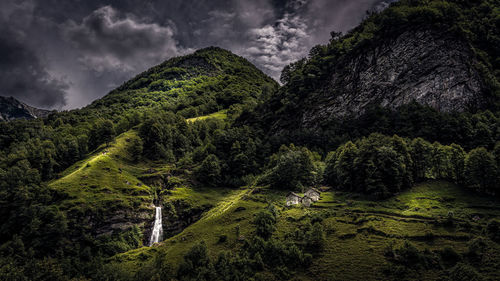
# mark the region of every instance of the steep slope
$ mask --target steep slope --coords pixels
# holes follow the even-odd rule
[[[49,182],[49,186],[64,194],[63,199],[57,204],[60,209],[66,212],[73,230],[84,227],[88,235],[101,235],[110,234],[114,231],[123,231],[130,230],[134,225],[143,228],[150,223],[152,213],[150,212],[153,190],[138,179],[139,175],[146,172],[149,167],[142,165],[133,164],[133,156],[129,153],[130,139],[135,136],[135,132],[131,131],[121,135],[108,147],[102,146],[94,153],[85,159],[76,163],[61,174],[58,179]]]
[[[472,53],[466,43],[444,33],[427,30],[423,31],[407,31],[395,38],[357,52],[352,58],[333,71],[322,89],[308,97],[308,106],[302,118],[302,124],[309,126],[325,119],[361,115],[367,107],[373,104],[378,104],[385,107],[395,108],[413,101],[430,106],[443,112],[462,111],[473,111],[487,106],[484,84],[477,70],[473,68],[474,61]],[[313,108],[314,104],[310,101],[316,102],[317,108]]]
[[[478,110],[497,108],[500,95],[498,49],[496,42],[500,37],[495,19],[498,11],[492,8],[499,5],[497,0],[467,4],[457,1],[399,1],[381,13],[371,15],[361,25],[344,36],[333,32],[330,44],[314,46],[307,58],[286,67],[282,75],[282,80],[285,84],[273,101],[269,111],[279,113],[272,118],[277,122],[274,126],[275,131],[286,128],[316,128],[328,126],[337,120],[348,118],[356,118],[364,114],[369,107],[376,105],[393,109],[414,102],[431,107],[441,112],[474,112]]]
[[[12,97],[6,97],[0,96],[0,121],[8,121],[16,119],[30,119],[43,118],[47,116],[51,111],[35,108],[25,104],[19,101]]]

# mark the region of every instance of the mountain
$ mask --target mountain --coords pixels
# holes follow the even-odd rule
[[[280,120],[275,125],[275,129],[284,128],[325,128],[339,120],[360,117],[371,107],[376,106],[393,109],[415,102],[444,113],[467,112],[497,108],[500,95],[498,49],[495,42],[499,39],[497,27],[493,23],[496,13],[492,10],[481,10],[478,6],[445,2],[422,3],[399,1],[383,12],[370,16],[361,25],[344,35],[332,32],[332,38],[328,44],[314,47],[308,57],[285,68],[282,77],[284,85],[269,111],[283,113],[274,117]],[[295,113],[290,119],[289,112]]]
[[[256,103],[263,91],[268,92],[278,86],[276,82],[245,59],[226,50],[216,47],[208,47],[185,56],[172,58],[136,76],[102,98],[89,105],[87,109],[116,114],[125,110],[158,107],[178,113],[187,118],[201,116],[228,108],[234,104],[247,104]]]
[[[485,85],[477,70],[473,68],[474,60],[472,52],[466,43],[449,34],[428,30],[408,31],[388,40],[353,51],[349,58],[334,66],[327,79],[319,89],[309,96],[306,104],[311,107],[303,113],[302,122],[306,127],[325,119],[361,115],[369,105],[378,104],[385,107],[396,108],[413,101],[430,106],[440,111],[448,112],[457,111],[472,111],[485,108],[487,104]]]
[[[333,32],[329,44],[313,47],[308,57],[284,68],[281,87],[249,62],[224,49],[209,47],[185,56],[173,58],[144,72],[82,109],[52,113],[42,121],[0,122],[0,280],[409,280],[500,280],[500,208],[500,113],[498,105],[498,0],[470,1],[459,0],[399,1],[380,13],[369,14],[362,24],[343,36]]]
[[[15,134],[8,128],[0,127],[5,138],[0,138],[7,151],[15,151],[16,141],[32,143],[33,138],[17,139],[12,135],[22,135],[34,129],[36,136],[47,138],[42,150],[44,171],[41,177],[48,180],[47,187],[58,195],[52,206],[64,214],[69,230],[65,238],[95,250],[103,247],[109,247],[108,255],[137,247],[114,248],[115,238],[132,235],[138,245],[147,244],[150,232],[151,212],[154,203],[166,197],[167,186],[177,186],[174,181],[191,188],[193,179],[184,172],[192,173],[194,168],[180,168],[175,162],[190,158],[193,148],[209,140],[200,130],[212,135],[215,129],[224,127],[225,121],[245,108],[250,109],[256,106],[259,100],[278,87],[277,83],[245,59],[221,48],[209,47],[185,56],[173,58],[138,75],[85,108],[57,113],[46,119],[46,128],[12,128]],[[171,224],[165,227],[165,237],[176,234],[201,217],[202,213],[214,206],[215,201],[183,198],[169,200],[177,216],[163,219]],[[193,120],[205,120],[209,127],[199,128]],[[91,238],[90,244],[83,241],[82,236]],[[214,118],[223,122],[213,124]]]
[[[8,121],[18,119],[30,119],[43,118],[48,116],[48,115],[52,111],[40,109],[32,107],[21,102],[12,97],[6,97],[0,96],[0,121]]]

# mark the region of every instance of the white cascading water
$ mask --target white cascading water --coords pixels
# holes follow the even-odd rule
[[[151,246],[155,243],[161,242],[163,233],[162,226],[162,216],[161,207],[156,207],[155,221],[154,224],[150,240],[149,245],[150,246]]]

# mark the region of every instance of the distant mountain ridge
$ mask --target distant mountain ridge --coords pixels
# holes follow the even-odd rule
[[[43,118],[48,116],[52,111],[36,108],[28,105],[18,100],[13,97],[8,97],[0,96],[0,121],[9,121],[17,119],[30,119]]]

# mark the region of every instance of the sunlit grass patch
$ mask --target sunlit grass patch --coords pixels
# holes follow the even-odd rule
[[[193,122],[207,119],[212,118],[223,120],[227,118],[227,110],[223,110],[207,115],[186,119],[187,122]]]
[[[50,186],[66,193],[70,197],[60,205],[69,208],[73,205],[85,207],[85,203],[89,204],[88,208],[95,208],[97,207],[109,209],[110,206],[115,207],[131,207],[135,208],[148,203],[151,199],[151,192],[150,187],[141,182],[134,174],[139,173],[139,168],[131,164],[131,158],[128,152],[129,139],[134,136],[135,131],[129,131],[117,137],[115,141],[108,147],[103,145],[87,158],[77,163],[62,173],[60,178],[54,180],[49,183]],[[78,201],[73,199],[78,197]]]

